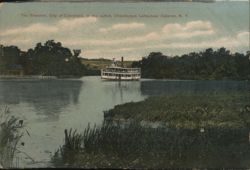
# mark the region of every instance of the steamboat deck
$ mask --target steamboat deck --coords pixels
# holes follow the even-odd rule
[[[117,66],[117,65],[113,58],[113,62],[111,66],[107,67],[106,68],[101,70],[101,78],[107,80],[139,80],[141,77],[141,69],[139,68],[129,68],[123,67],[123,56],[121,62],[121,67]]]

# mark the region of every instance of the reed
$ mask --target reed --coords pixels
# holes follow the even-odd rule
[[[179,95],[150,97],[143,101],[126,103],[121,105],[117,105],[113,109],[104,112],[104,116],[105,120],[101,126],[88,127],[81,133],[70,130],[71,133],[65,133],[65,143],[54,156],[52,161],[55,166],[80,167],[83,168],[178,168],[182,167],[191,168],[229,168],[233,167],[242,168],[249,168],[250,164],[249,160],[250,154],[249,135],[250,119],[249,94],[229,93],[225,94],[221,93],[184,94],[177,94]]]
[[[16,118],[17,117],[11,116],[10,117],[10,112],[8,107],[6,107],[1,111],[0,112],[0,164],[5,168],[9,168],[13,166],[13,160],[17,151],[17,146],[20,140],[23,135],[24,134],[20,132],[20,130],[23,126],[23,121]]]
[[[210,167],[250,167],[248,159],[250,155],[250,148],[247,136],[249,131],[246,129],[205,129],[204,132],[199,129],[169,129],[162,127],[158,127],[154,128],[149,126],[142,126],[139,122],[133,121],[126,124],[118,122],[104,122],[102,126],[87,127],[83,133],[71,133],[71,135],[65,135],[65,143],[54,156],[52,161],[55,166],[60,166],[88,168],[155,168],[178,167],[197,167],[201,168]]]

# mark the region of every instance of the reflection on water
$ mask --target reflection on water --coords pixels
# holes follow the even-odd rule
[[[0,81],[0,105],[16,105],[22,103],[27,103],[32,105],[35,109],[37,114],[45,115],[49,117],[48,121],[52,119],[58,121],[60,112],[66,107],[71,104],[76,105],[78,101],[80,91],[83,81],[71,80],[64,81],[62,80],[34,80],[32,81]]]
[[[4,81],[0,80],[0,107],[7,106],[10,108],[11,114],[24,120],[26,127],[30,134],[30,136],[24,134],[22,140],[26,144],[20,148],[37,161],[31,164],[29,159],[25,159],[22,164],[20,162],[20,167],[38,167],[47,165],[51,155],[63,141],[64,133],[64,129],[72,128],[81,131],[90,123],[92,125],[97,124],[101,124],[103,120],[103,111],[114,107],[115,105],[127,102],[143,100],[146,97],[141,95],[140,90],[140,82],[119,82],[103,81],[97,76],[95,77],[85,77],[79,80],[24,80],[20,81],[14,80]]]

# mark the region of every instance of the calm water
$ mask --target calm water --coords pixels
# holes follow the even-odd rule
[[[64,136],[64,129],[69,128],[77,129],[82,132],[87,125],[101,124],[103,120],[103,111],[111,108],[118,104],[134,101],[140,101],[151,95],[171,95],[186,92],[192,93],[211,92],[221,93],[225,92],[250,93],[250,82],[244,81],[200,81],[156,80],[146,80],[127,82],[120,82],[102,81],[98,75],[91,77],[87,77],[77,80],[24,80],[0,81],[0,107],[8,106],[12,114],[24,120],[27,129],[30,135],[25,134],[22,140],[26,145],[19,148],[33,158],[37,162],[33,162],[23,156],[19,164],[22,167],[34,167],[47,166],[51,156],[62,143]]]

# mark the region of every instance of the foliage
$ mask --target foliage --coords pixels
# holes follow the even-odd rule
[[[33,49],[29,49],[25,56],[24,63],[23,63],[26,69],[26,71],[30,74],[48,75],[55,76],[63,76],[67,75],[82,76],[84,73],[85,69],[84,65],[82,65],[80,60],[78,57],[79,53],[75,53],[74,56],[69,49],[62,46],[63,45],[59,42],[55,42],[51,40],[46,41],[43,46],[41,43],[37,43],[36,47]]]
[[[0,45],[0,74],[4,75],[7,74],[11,74],[16,73],[20,74],[20,70],[22,69],[21,64],[20,66],[21,62],[22,54],[20,49],[18,47],[14,46],[6,46]]]
[[[137,102],[132,102],[119,105],[108,111],[104,112],[105,121],[101,126],[87,127],[82,134],[72,130],[68,133],[65,133],[65,143],[55,154],[52,159],[53,165],[57,167],[98,168],[134,168],[196,168],[200,169],[207,168],[232,168],[230,167],[243,168],[250,167],[249,160],[250,152],[249,137],[250,117],[249,94],[245,94],[237,92],[218,92],[210,93],[205,92],[198,94],[190,93],[186,93],[164,96],[158,96],[150,97],[143,101]]]
[[[71,129],[68,131],[66,128],[64,132],[65,134],[65,138],[64,145],[57,150],[54,157],[53,158],[53,162],[57,165],[62,165],[62,164],[66,166],[68,165],[72,165],[81,151],[82,151],[82,145],[83,135],[76,133],[76,130],[72,131],[72,129]]]
[[[104,168],[178,168],[184,167],[189,168],[223,168],[236,167],[240,168],[249,167],[250,146],[248,140],[248,129],[223,129],[209,128],[202,132],[196,129],[170,129],[159,127],[154,128],[149,126],[143,126],[137,122],[131,122],[127,124],[119,123],[104,122],[102,126],[91,128],[89,125],[83,134],[75,133],[70,136],[65,136],[65,138],[71,137],[70,141],[77,141],[77,145],[73,144],[71,146],[66,142],[54,156],[52,162],[57,167]],[[77,146],[77,149],[73,149],[68,155],[67,151]],[[80,135],[82,140],[76,140]]]
[[[137,102],[131,102],[115,106],[114,108],[104,112],[105,119],[110,119],[115,120],[119,119],[145,121],[155,122],[160,121],[166,123],[167,126],[177,128],[188,128],[195,129],[193,128],[212,127],[223,128],[227,127],[234,128],[243,127],[250,123],[250,113],[249,104],[250,98],[249,94],[235,93],[204,93],[206,92],[198,94],[191,94],[187,93],[167,96],[158,96],[150,97],[143,101]]]
[[[198,53],[194,52],[180,56],[171,57],[164,55],[160,52],[151,52],[148,57],[142,59],[141,61],[135,62],[131,65],[134,67],[140,67],[142,72],[142,78],[150,78],[163,79],[161,78],[170,79],[226,79],[245,80],[250,80],[250,52],[247,52],[247,54],[236,53],[232,53],[224,48],[221,48],[216,51],[210,48]]]
[[[54,42],[54,40],[47,40],[44,44],[40,43],[37,43],[35,49],[30,49],[26,52],[23,52],[15,46],[11,46],[7,47],[1,46],[0,64],[0,69],[11,70],[13,69],[13,67],[21,66],[25,74],[30,75],[37,75],[56,76],[60,77],[61,76],[81,76],[86,74],[87,70],[85,66],[81,62],[79,57],[80,51],[75,50],[73,55],[69,48],[63,47],[60,42]]]
[[[20,140],[23,135],[20,131],[20,128],[21,130],[23,124],[22,120],[18,120],[18,119],[12,116],[10,117],[8,108],[6,108],[5,107],[4,112],[1,112],[0,119],[0,163],[3,167],[7,168],[8,167],[12,167],[13,160],[17,150],[17,146]]]
[[[0,61],[1,65],[10,66],[8,65],[15,64],[19,64],[20,62],[20,54],[21,50],[18,47],[14,46],[0,46]]]

